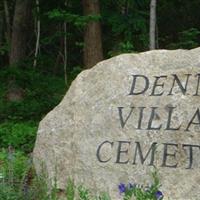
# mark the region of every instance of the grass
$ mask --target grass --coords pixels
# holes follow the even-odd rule
[[[108,194],[104,193],[98,196],[93,196],[93,191],[89,191],[88,189],[83,186],[75,186],[74,181],[68,178],[67,185],[65,191],[58,190],[55,183],[50,192],[45,181],[46,177],[43,175],[37,176],[34,169],[31,158],[23,152],[17,150],[16,152],[12,147],[5,149],[1,149],[0,154],[0,200],[59,200],[60,193],[62,193],[62,199],[69,200],[112,200]],[[161,200],[163,196],[156,196],[160,186],[159,180],[156,171],[152,175],[153,179],[153,183],[151,187],[147,190],[145,190],[136,186],[128,184],[126,187],[125,184],[119,184],[124,187],[119,187],[121,194],[121,198],[124,200],[131,200],[134,196],[136,200]]]

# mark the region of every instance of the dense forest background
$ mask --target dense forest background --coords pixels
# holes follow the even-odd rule
[[[149,50],[151,46],[150,41],[152,30],[154,39],[153,49],[178,49],[176,48],[189,49],[200,46],[200,0],[161,0],[157,1],[153,0],[61,0],[0,0],[0,149],[0,176],[2,168],[11,177],[9,170],[9,163],[7,159],[13,152],[17,152],[15,156],[19,155],[20,160],[24,161],[27,155],[32,152],[36,135],[37,127],[40,120],[52,109],[59,103],[77,74],[83,70],[91,67],[100,61],[122,53],[140,52]],[[154,29],[150,26],[150,6],[153,1],[156,8],[156,15],[153,19]],[[24,167],[18,167],[16,173],[20,175],[19,171]]]

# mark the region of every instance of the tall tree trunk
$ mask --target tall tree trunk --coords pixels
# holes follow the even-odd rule
[[[85,28],[84,37],[84,64],[86,68],[89,68],[93,66],[98,62],[102,60],[103,60],[102,40],[101,35],[101,25],[99,21],[89,21]],[[100,13],[100,11],[99,0],[83,0],[83,5],[84,15],[99,15]]]
[[[1,48],[3,40],[3,35],[4,27],[3,29],[4,25],[4,20],[2,19],[4,19],[3,15],[3,11],[0,11],[0,48]]]
[[[10,63],[11,65],[20,61],[24,59],[26,55],[27,45],[27,41],[29,33],[30,22],[31,14],[31,0],[16,0],[15,11],[13,21],[12,31],[11,46],[10,59]]]
[[[150,7],[150,44],[149,46],[150,50],[155,49],[156,47],[156,2],[157,4],[156,0],[151,0]]]

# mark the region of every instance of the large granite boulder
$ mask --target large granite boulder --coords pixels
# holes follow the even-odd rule
[[[161,189],[167,199],[196,199],[200,197],[200,88],[200,48],[190,50],[176,50],[172,51],[158,50],[135,54],[124,54],[99,63],[91,69],[84,71],[78,75],[60,104],[56,107],[40,122],[34,152],[34,161],[37,172],[41,174],[41,169],[45,168],[50,182],[56,180],[58,188],[65,189],[68,177],[73,178],[76,184],[81,184],[94,191],[102,191],[109,192],[113,200],[121,199],[118,190],[118,183],[123,182],[132,182],[145,186],[151,184],[151,171],[154,166],[157,168],[162,185]]]

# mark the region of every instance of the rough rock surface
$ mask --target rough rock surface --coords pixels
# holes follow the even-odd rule
[[[172,51],[162,50],[151,51],[138,54],[124,54],[99,63],[91,69],[82,72],[76,79],[59,105],[52,110],[41,122],[39,126],[36,143],[34,150],[34,161],[37,171],[41,172],[43,166],[52,182],[56,179],[59,188],[65,189],[67,180],[70,176],[77,183],[99,192],[104,191],[109,192],[113,200],[122,199],[118,191],[118,183],[123,182],[133,182],[145,186],[151,183],[152,179],[150,174],[154,164],[157,168],[162,186],[160,190],[164,193],[165,198],[187,200],[200,198],[200,111],[200,48],[190,50],[176,50]]]

